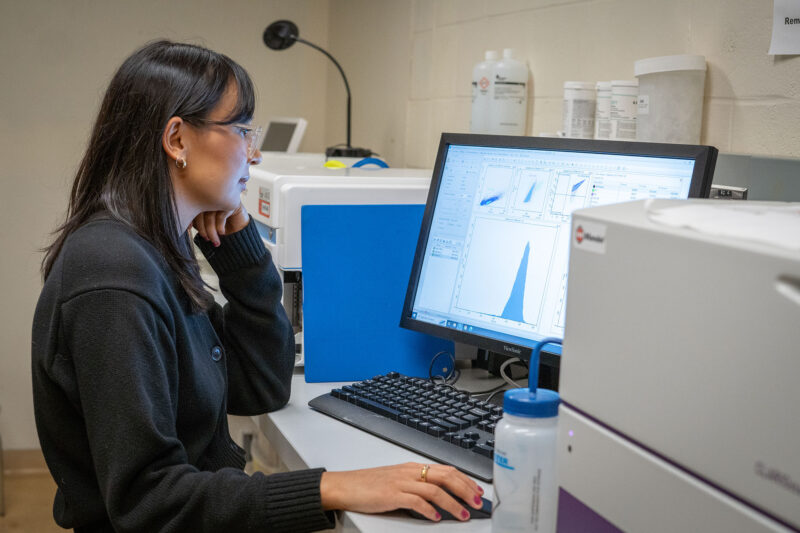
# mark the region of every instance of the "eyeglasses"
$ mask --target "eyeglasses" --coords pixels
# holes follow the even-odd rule
[[[260,126],[256,126],[238,123],[228,125],[234,130],[235,134],[236,133],[246,140],[247,144],[247,156],[248,160],[253,158],[263,137],[264,129]]]
[[[248,160],[253,158],[263,137],[264,129],[262,126],[258,126],[242,123],[230,123],[206,120],[200,120],[206,125],[214,125],[229,128],[237,135],[244,139],[247,144],[247,156]]]

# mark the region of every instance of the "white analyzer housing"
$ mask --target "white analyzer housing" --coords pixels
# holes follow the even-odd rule
[[[284,305],[295,329],[298,349],[297,363],[302,365],[302,299],[301,208],[306,205],[414,204],[425,204],[430,183],[431,170],[409,169],[313,168],[295,164],[273,165],[269,170],[260,165],[250,169],[251,178],[243,197],[244,206],[256,222],[260,233],[284,282]]]
[[[584,209],[573,212],[565,335],[560,387],[559,460],[560,506],[586,507],[619,530],[657,532],[690,531],[787,531],[800,529],[800,411],[797,407],[800,348],[800,205],[774,202],[721,202],[713,200],[649,200]],[[584,523],[583,530],[600,530],[597,524]]]

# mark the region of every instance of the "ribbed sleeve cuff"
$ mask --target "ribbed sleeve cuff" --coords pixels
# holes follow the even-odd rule
[[[320,490],[321,475],[326,470],[320,468],[314,469],[273,474],[266,477],[266,498],[269,503],[267,507],[269,531],[280,532],[312,532],[335,527],[334,512],[325,512],[322,508]]]
[[[248,226],[233,234],[220,236],[220,246],[215,248],[212,243],[203,239],[199,234],[195,236],[194,241],[216,273],[222,275],[240,268],[252,266],[258,264],[267,253],[266,249],[257,230],[255,223],[251,217]]]

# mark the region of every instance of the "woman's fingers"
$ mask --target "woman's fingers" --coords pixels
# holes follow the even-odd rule
[[[398,500],[398,507],[400,508],[412,510],[424,516],[430,520],[435,521],[441,520],[441,516],[429,502],[423,498],[417,495],[409,493],[403,493]]]
[[[482,507],[481,490],[478,484],[451,466],[437,465],[432,465],[428,472],[427,478],[429,482],[444,487],[467,504],[478,509]]]
[[[449,513],[456,518],[462,520],[467,520],[470,516],[468,511],[457,501],[440,487],[432,483],[415,483],[406,490],[413,492],[421,496],[426,500],[436,505]]]
[[[203,238],[211,242],[217,247],[220,242],[220,236],[236,232],[244,228],[249,222],[249,216],[241,203],[237,208],[231,211],[210,211],[199,214],[193,221],[192,225]]]
[[[215,215],[215,219],[216,225],[215,229],[218,235],[226,235],[226,222],[228,218],[232,212],[228,212],[218,211]]]
[[[219,235],[216,229],[216,212],[206,212],[201,215],[203,218],[203,225],[204,225],[208,240],[212,242],[215,246],[219,246]]]

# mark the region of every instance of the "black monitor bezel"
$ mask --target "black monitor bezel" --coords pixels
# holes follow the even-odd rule
[[[450,145],[484,146],[489,147],[618,154],[623,155],[667,157],[696,160],[689,192],[689,198],[705,198],[709,196],[718,150],[711,146],[560,138],[505,136],[476,134],[442,133],[430,185],[400,322],[401,327],[509,356],[519,357],[525,361],[529,360],[533,348],[514,344],[410,318],[420,276],[423,257],[426,249],[433,216],[433,209],[438,195],[444,168],[444,159]],[[558,368],[561,357],[544,349],[541,353],[540,364]]]

